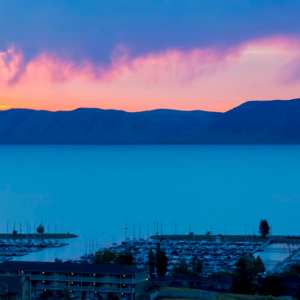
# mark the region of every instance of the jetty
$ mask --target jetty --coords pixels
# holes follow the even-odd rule
[[[67,246],[69,244],[68,240],[79,237],[76,234],[68,233],[22,233],[12,232],[14,233],[0,233],[0,262],[11,260],[16,258],[22,256],[29,254],[33,252],[41,251],[48,248],[54,248]]]
[[[163,235],[159,234],[153,235],[150,237],[152,240],[161,241],[167,240],[168,241],[176,240],[185,241],[209,241],[232,242],[263,242],[263,243],[267,240],[271,243],[278,243],[285,244],[283,243],[292,244],[300,244],[300,236],[290,235],[272,235],[266,238],[264,238],[259,235],[247,235],[213,234],[197,234],[192,233],[188,234],[165,234]]]
[[[0,233],[0,240],[7,239],[28,239],[32,240],[39,239],[56,239],[54,240],[65,239],[76,238],[79,236],[78,235],[70,233],[41,233],[43,234],[35,233]]]

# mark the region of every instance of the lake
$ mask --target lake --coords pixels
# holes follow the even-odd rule
[[[23,232],[31,230],[40,223],[44,223],[47,231],[67,231],[81,235],[71,251],[89,252],[103,245],[129,237],[143,237],[158,231],[165,233],[186,233],[190,231],[197,233],[257,233],[260,219],[265,218],[269,220],[274,234],[300,234],[300,146],[295,146],[0,146],[0,199],[1,203],[0,230],[4,232],[16,229]],[[62,250],[52,248],[52,252]]]

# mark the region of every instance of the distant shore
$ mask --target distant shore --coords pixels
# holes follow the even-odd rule
[[[223,113],[197,110],[193,111],[186,111],[162,109],[134,113],[116,110],[107,110],[88,108],[82,108],[71,111],[55,112],[27,109],[15,109],[0,111],[0,145],[7,145],[300,145],[300,126],[299,122],[300,114],[300,98],[289,100],[257,101],[249,101]],[[277,120],[271,122],[265,120]]]

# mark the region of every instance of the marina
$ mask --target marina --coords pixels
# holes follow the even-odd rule
[[[78,236],[68,233],[56,234],[58,233],[52,234],[51,233],[45,234],[34,234],[36,233],[20,234],[14,233],[12,234],[4,233],[0,235],[0,262],[3,262],[26,256],[32,253],[43,251],[43,250],[53,248],[60,248],[68,245],[70,240]]]
[[[90,261],[96,251],[106,249],[116,253],[120,253],[129,252],[133,255],[135,263],[139,269],[147,267],[148,261],[148,256],[150,249],[155,250],[159,242],[162,250],[164,250],[168,258],[168,272],[170,275],[174,267],[184,260],[189,266],[195,256],[203,263],[203,275],[208,276],[214,273],[223,272],[232,272],[238,259],[245,254],[250,253],[261,258],[265,266],[266,272],[271,273],[278,272],[286,269],[293,264],[300,263],[300,237],[296,236],[274,236],[264,239],[259,236],[253,235],[213,235],[185,234],[177,235],[173,234],[163,235],[153,235],[147,238],[128,238],[122,241],[109,243],[102,243],[94,241],[86,241],[82,238],[74,234],[67,233],[39,234],[29,234],[0,234],[0,262],[12,260],[52,262],[58,260],[62,261],[85,262]]]
[[[197,257],[202,263],[202,270],[197,282],[200,286],[208,288],[218,274],[233,274],[236,270],[236,262],[243,256],[250,253],[256,256],[260,256],[266,268],[265,276],[286,270],[294,264],[300,264],[300,237],[278,236],[263,237],[251,235],[214,235],[210,234],[200,235],[190,233],[178,235],[154,235],[147,238],[132,238],[101,247],[93,246],[83,252],[84,248],[81,239],[71,235],[67,238],[62,236],[55,238],[48,234],[46,239],[40,235],[24,235],[19,238],[8,236],[0,240],[2,262],[1,266],[3,274],[14,276],[22,269],[26,274],[30,274],[32,296],[37,298],[45,292],[50,293],[64,293],[67,287],[72,296],[79,299],[84,293],[93,299],[94,295],[102,295],[106,297],[108,293],[116,293],[131,299],[138,290],[125,290],[119,280],[123,276],[117,275],[118,279],[112,278],[107,289],[108,278],[106,269],[102,271],[103,265],[95,264],[94,257],[96,251],[106,249],[118,254],[131,253],[134,259],[134,263],[132,267],[136,268],[136,274],[142,274],[141,283],[146,282],[150,250],[156,251],[159,243],[160,249],[165,252],[168,260],[166,279],[172,281],[174,268],[184,261],[191,267],[193,258]],[[116,281],[118,286],[111,288]],[[109,262],[108,266],[116,266]],[[6,255],[10,251],[11,255]]]
[[[170,275],[174,267],[184,261],[190,266],[194,257],[196,257],[203,263],[203,275],[208,276],[214,273],[223,272],[232,272],[238,259],[244,255],[250,253],[261,258],[264,264],[267,273],[274,273],[291,264],[300,262],[300,237],[274,236],[264,239],[258,236],[236,235],[189,235],[169,235],[161,236],[157,235],[153,236],[148,239],[127,240],[119,244],[113,245],[108,249],[114,252],[119,253],[129,252],[133,254],[136,263],[139,268],[146,268],[148,261],[148,254],[151,249],[155,251],[158,243],[160,244],[160,248],[165,252],[168,258],[168,272]]]

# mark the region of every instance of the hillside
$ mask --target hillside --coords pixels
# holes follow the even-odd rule
[[[54,112],[23,109],[14,109],[0,112],[0,144],[250,144],[300,144],[300,99],[293,100],[253,101],[247,102],[227,112],[223,113],[200,111],[156,110],[131,113],[123,111],[81,108],[71,111],[64,111]]]

